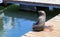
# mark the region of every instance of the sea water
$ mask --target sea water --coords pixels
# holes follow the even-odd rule
[[[2,16],[0,16],[2,19],[0,22],[3,22],[1,23],[0,24],[0,37],[20,37],[24,34],[30,31],[31,29],[32,31],[32,26],[34,22],[35,24],[35,21],[36,17],[37,17],[35,13],[27,12],[6,12],[5,11],[4,16],[0,14]],[[2,25],[1,26],[1,24],[2,24]]]

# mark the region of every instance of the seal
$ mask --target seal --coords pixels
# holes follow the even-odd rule
[[[43,31],[44,29],[44,27],[46,19],[46,15],[45,11],[39,10],[41,11],[38,11],[39,16],[37,22],[33,24],[33,31]]]

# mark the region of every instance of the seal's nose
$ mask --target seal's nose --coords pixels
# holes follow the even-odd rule
[[[38,11],[39,16],[40,15],[44,15],[46,13],[43,11]]]

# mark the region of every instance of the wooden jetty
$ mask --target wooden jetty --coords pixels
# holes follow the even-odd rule
[[[21,37],[60,37],[60,14],[47,21],[45,25],[47,26],[51,26],[52,27],[51,31],[50,29],[46,29],[45,27],[44,31],[38,32],[30,31]]]

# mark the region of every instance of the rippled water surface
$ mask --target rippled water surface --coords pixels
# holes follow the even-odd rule
[[[0,37],[20,37],[27,32],[31,30],[32,30],[32,26],[35,21],[37,17],[36,13],[32,12],[5,12],[1,14],[0,15]]]

